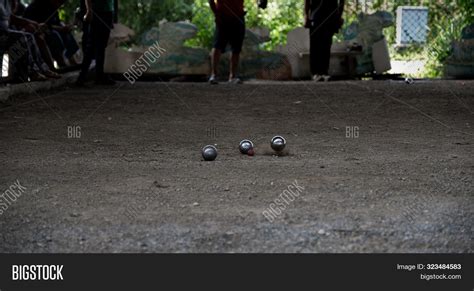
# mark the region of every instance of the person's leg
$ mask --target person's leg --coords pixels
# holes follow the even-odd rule
[[[23,43],[24,47],[25,53],[28,57],[29,74],[39,73],[40,74],[43,69],[43,66],[46,66],[41,58],[39,48],[35,45],[31,45],[34,41],[34,37],[31,33],[24,32],[22,38],[20,39],[20,43]]]
[[[332,38],[333,34],[323,27],[317,29],[313,28],[310,29],[310,67],[312,75],[318,80],[323,76],[327,76],[328,74],[330,58],[330,53],[332,42]]]
[[[60,35],[63,41],[66,50],[65,53],[65,57],[70,61],[71,65],[75,65],[77,63],[76,62],[73,57],[77,52],[79,49],[77,42],[71,32],[67,33],[60,33]]]
[[[95,37],[93,37],[94,32],[91,23],[83,22],[83,35],[82,39],[83,55],[83,59],[81,65],[81,71],[76,84],[82,85],[86,82],[88,72],[93,59],[95,59]]]
[[[322,53],[321,60],[320,69],[321,73],[325,76],[328,76],[330,62],[331,50],[332,43],[333,33],[326,30],[321,40],[322,41],[321,46],[321,55]]]
[[[237,77],[238,65],[239,67],[240,54],[242,49],[243,43],[245,36],[245,22],[244,18],[240,18],[242,19],[234,20],[231,26],[232,30],[230,33],[230,44],[232,49],[232,53],[230,57],[230,62],[229,81],[236,83],[241,83],[241,80]]]
[[[217,48],[213,48],[211,52],[211,76],[217,76],[218,71],[218,67],[221,55],[221,50]]]
[[[105,57],[106,48],[108,44],[109,39],[111,30],[113,25],[113,13],[100,13],[93,22],[94,28],[97,33],[94,34],[96,47],[96,80],[100,82],[105,81],[106,77],[104,73]]]
[[[60,34],[56,31],[54,30],[50,30],[45,34],[45,38],[53,58],[57,63],[59,67],[65,67],[66,65],[64,58],[65,46]]]
[[[43,59],[41,54],[40,49],[36,42],[36,39],[34,35],[29,33],[25,33],[25,37],[28,41],[27,42],[29,48],[29,52],[32,57],[34,65],[35,63],[34,70],[35,72],[40,73],[44,75],[49,78],[59,79],[61,76],[55,72],[51,71],[50,67]]]
[[[229,80],[232,80],[237,77],[237,71],[239,63],[240,56],[240,52],[232,52],[231,56],[230,57],[230,69]]]
[[[88,47],[90,44],[90,23],[86,22],[82,22],[82,30],[83,32],[81,42],[83,52],[86,52]]]
[[[213,48],[211,52],[211,75],[209,79],[209,83],[214,84],[218,84],[217,78],[219,63],[222,54],[225,50],[228,42],[228,36],[226,31],[226,27],[225,23],[221,22],[220,23],[216,23],[216,27],[214,39],[214,43]]]
[[[45,35],[41,33],[37,33],[36,35],[35,33],[35,38],[36,44],[40,51],[41,55],[42,58],[49,68],[49,70],[54,70],[54,61],[52,55],[45,38]]]

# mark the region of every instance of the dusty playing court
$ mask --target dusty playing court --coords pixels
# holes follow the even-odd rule
[[[306,82],[266,83],[251,82],[241,86],[182,83],[143,83],[132,86],[124,83],[114,88],[72,89],[18,97],[9,104],[0,106],[1,194],[18,180],[26,189],[20,197],[8,204],[0,218],[0,252],[473,252],[474,191],[474,108],[474,81],[418,81],[411,85],[392,81],[315,83]],[[270,223],[262,214],[295,179],[304,189],[299,197],[290,203],[278,218]],[[276,134],[282,134],[288,141],[288,155],[275,157],[269,147],[269,140]],[[241,156],[236,147],[243,138],[252,139],[257,147],[255,157]],[[200,149],[207,144],[217,144],[219,155],[215,162],[201,162]]]

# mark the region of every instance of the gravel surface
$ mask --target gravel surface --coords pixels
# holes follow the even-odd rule
[[[412,85],[393,81],[358,81],[317,84],[309,82],[254,82],[241,85],[210,85],[202,83],[140,83],[133,86],[123,83],[115,87],[76,88],[18,97],[8,104],[0,105],[0,195],[18,183],[26,188],[16,200],[7,202],[0,217],[0,252],[28,253],[69,252],[359,252],[473,252],[474,168],[474,81],[417,81]],[[276,210],[282,213],[269,220],[262,213],[293,184],[299,185],[297,196]],[[220,152],[215,162],[203,162],[199,150],[206,144],[215,144]],[[287,150],[276,156],[268,144],[277,133],[287,139]],[[239,140],[250,138],[256,145],[254,157],[241,155],[238,150]]]

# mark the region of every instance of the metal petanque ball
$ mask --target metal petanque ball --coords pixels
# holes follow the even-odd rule
[[[283,137],[279,136],[276,136],[272,138],[271,143],[271,148],[276,151],[279,152],[280,152],[284,149],[286,145],[286,141]]]
[[[217,155],[217,149],[216,147],[211,145],[206,145],[202,150],[202,156],[205,161],[212,161],[216,159]]]
[[[405,83],[408,84],[413,84],[414,82],[415,81],[411,78],[405,78]]]
[[[253,149],[254,145],[253,145],[252,141],[245,139],[246,140],[242,140],[239,145],[239,149],[242,154],[248,154],[249,150]]]

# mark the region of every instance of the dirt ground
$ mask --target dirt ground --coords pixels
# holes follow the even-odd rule
[[[17,181],[27,189],[14,201],[10,201],[0,218],[0,252],[343,252],[473,252],[474,208],[474,81],[416,81],[413,85],[395,81],[341,81],[324,84],[308,82],[254,82],[241,85],[190,83],[141,83],[133,86],[123,83],[113,88],[100,87],[80,89],[69,88],[59,91],[16,97],[11,103],[0,105],[0,195]],[[298,197],[288,203],[274,221],[270,221],[262,214],[293,182],[304,188]],[[269,146],[269,140],[278,133],[287,139],[287,153],[276,157]],[[216,144],[220,152],[215,162],[202,162],[200,150],[205,144]],[[241,156],[237,149],[239,141],[246,137],[256,143],[256,156]]]

